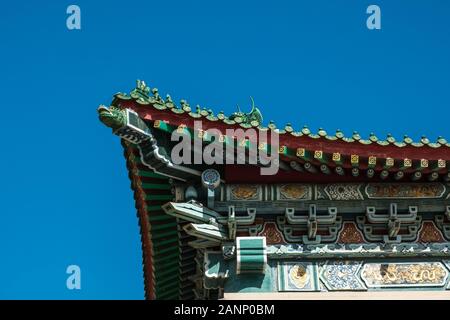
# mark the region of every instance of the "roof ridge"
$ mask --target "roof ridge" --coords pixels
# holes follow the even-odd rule
[[[450,143],[443,137],[439,136],[435,142],[432,142],[423,134],[419,142],[415,142],[406,134],[401,141],[397,141],[389,132],[385,140],[380,140],[373,132],[369,134],[368,139],[363,139],[357,130],[350,137],[346,136],[339,128],[334,135],[329,135],[323,128],[319,128],[318,133],[312,133],[308,126],[304,125],[300,131],[295,131],[291,123],[287,123],[283,129],[279,129],[271,119],[266,127],[262,125],[262,116],[258,108],[253,103],[252,112],[248,114],[238,111],[227,117],[222,110],[216,116],[211,109],[202,108],[198,104],[194,112],[186,99],[180,99],[180,106],[176,105],[169,94],[166,95],[166,100],[162,98],[157,88],[150,88],[143,80],[136,80],[136,87],[128,94],[120,92],[114,95],[113,105],[116,99],[125,100],[134,100],[138,105],[146,106],[150,105],[159,110],[170,109],[173,113],[180,114],[186,113],[193,118],[200,118],[204,117],[210,121],[220,121],[228,125],[239,125],[244,128],[257,128],[261,130],[275,130],[282,134],[289,134],[296,137],[305,136],[315,139],[323,138],[331,141],[340,140],[346,142],[358,142],[365,145],[376,144],[383,146],[393,145],[399,147],[411,146],[418,147],[427,146],[433,148],[446,147],[450,147]]]

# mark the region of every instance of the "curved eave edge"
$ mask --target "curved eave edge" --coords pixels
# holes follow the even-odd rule
[[[143,273],[144,287],[145,299],[150,300],[155,299],[154,290],[154,284],[152,280],[152,261],[147,261],[151,258],[151,254],[145,252],[151,248],[150,230],[148,230],[146,225],[149,221],[146,221],[145,217],[141,211],[138,201],[139,201],[139,193],[136,187],[136,176],[133,167],[137,166],[132,158],[129,157],[131,152],[126,144],[122,143],[124,150],[124,156],[126,160],[127,169],[129,173],[129,178],[131,182],[131,188],[134,194],[136,213],[139,221],[138,222],[140,230],[141,239],[142,261]],[[148,236],[146,235],[148,232]]]
[[[291,124],[287,124],[283,129],[278,129],[272,121],[266,128],[259,123],[254,121],[250,124],[237,120],[238,121],[230,120],[221,110],[216,117],[210,109],[207,110],[197,105],[195,113],[185,99],[180,101],[181,108],[174,104],[174,103],[168,94],[165,100],[159,94],[156,88],[151,89],[153,95],[150,95],[150,88],[144,90],[136,88],[129,94],[119,92],[115,95],[111,104],[120,107],[120,101],[134,101],[137,107],[146,107],[153,108],[157,110],[166,110],[178,115],[185,114],[194,119],[198,119],[203,118],[212,122],[219,121],[227,125],[238,125],[244,128],[257,128],[260,130],[276,130],[280,135],[288,134],[294,137],[306,136],[315,139],[324,139],[328,141],[342,141],[350,143],[358,142],[364,145],[396,146],[401,148],[406,146],[435,148],[446,147],[450,148],[450,144],[444,137],[439,137],[436,142],[432,142],[427,138],[424,135],[419,142],[415,142],[409,137],[405,135],[403,141],[398,141],[390,135],[384,140],[379,140],[375,134],[370,134],[369,139],[364,139],[355,131],[351,137],[347,137],[338,129],[334,135],[329,135],[324,129],[320,128],[317,133],[312,133],[310,129],[305,125],[300,131],[295,131]]]

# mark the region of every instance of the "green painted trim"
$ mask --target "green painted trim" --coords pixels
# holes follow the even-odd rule
[[[163,195],[146,194],[145,199],[148,200],[166,200],[168,201],[173,199],[173,195],[169,195],[161,194]]]
[[[147,290],[153,290],[154,298],[159,299],[167,298],[174,299],[178,299],[180,287],[181,283],[179,279],[180,275],[180,249],[176,218],[166,215],[159,204],[153,205],[146,205],[145,210],[150,227],[150,238],[152,249],[152,273],[145,276],[153,279],[152,288],[146,288],[147,294],[151,293]],[[168,201],[173,200],[174,196],[170,192],[171,186],[168,182],[168,178],[148,170],[141,170],[133,171],[129,171],[132,181],[132,187],[135,193],[137,185],[143,190],[145,199],[151,201]],[[127,168],[133,167],[140,162],[140,158],[127,152],[125,153],[128,163]],[[136,150],[136,146],[132,146],[129,144],[123,144],[125,148],[129,151],[133,149]],[[153,194],[153,190],[159,190],[157,194]]]
[[[167,284],[172,285],[174,281],[177,281],[177,272],[173,273],[169,276],[167,276],[158,280],[158,285],[159,287],[163,287],[167,285]]]
[[[178,255],[179,251],[177,247],[169,246],[170,247],[160,248],[155,248],[154,246],[154,250],[155,254],[161,254],[174,251],[174,253],[175,251]]]
[[[149,220],[150,222],[163,221],[173,221],[174,219],[173,217],[166,214],[162,214],[160,215],[149,215]]]
[[[170,254],[154,254],[154,256],[158,255],[158,261],[162,261],[169,260],[176,257],[177,259],[179,256],[179,250],[176,250],[174,253]]]
[[[169,228],[175,227],[177,225],[176,221],[173,221],[173,222],[162,224],[156,225],[152,225],[151,227],[151,231],[158,231],[163,230]]]
[[[178,248],[178,239],[169,239],[165,240],[158,240],[158,242],[153,244],[153,248],[158,248],[165,245],[172,243]]]
[[[141,184],[142,188],[147,189],[165,190],[170,190],[171,188],[170,184],[165,184],[147,183],[143,183]]]
[[[173,230],[175,231],[161,232],[156,233],[158,234],[152,234],[152,240],[158,240],[159,242],[159,239],[172,236],[177,236],[177,230]]]
[[[158,289],[158,292],[155,288],[157,299],[178,299],[179,290],[176,288],[171,289],[165,290],[159,294],[159,291],[163,289]]]
[[[178,287],[174,287],[173,284],[174,282],[178,282],[180,280],[176,277],[172,278],[169,279],[173,281],[163,284],[156,284],[155,289],[156,292],[161,291],[159,290],[168,291],[179,292],[179,288]]]
[[[158,276],[164,277],[165,276],[168,274],[172,274],[174,272],[179,270],[179,266],[177,265],[172,265],[167,267],[163,269],[165,270],[158,271]]]
[[[154,269],[157,270],[161,269],[164,270],[167,268],[172,266],[175,265],[178,267],[179,265],[178,260],[173,260],[163,263],[158,259],[158,261],[154,262]]]
[[[167,177],[163,176],[159,174],[153,173],[155,172],[139,170],[138,171],[137,175],[141,177],[154,178],[163,180],[167,180]]]
[[[236,254],[237,262],[237,273],[261,273],[264,271],[267,260],[266,245],[265,238],[261,237],[240,237],[236,239],[237,250]]]

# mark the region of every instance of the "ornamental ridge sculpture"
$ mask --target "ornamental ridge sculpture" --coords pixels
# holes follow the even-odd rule
[[[108,108],[105,106],[101,106],[97,109],[100,121],[106,125],[114,130],[118,129],[126,125],[126,118],[125,111],[115,106],[112,106]]]
[[[263,119],[262,115],[260,111],[255,105],[255,103],[252,97],[250,97],[250,98],[252,102],[252,108],[250,112],[251,113],[245,113],[241,111],[239,106],[237,106],[238,110],[237,112],[232,113],[232,114],[229,118],[229,119],[234,121],[251,125],[258,125],[262,124],[263,120]]]

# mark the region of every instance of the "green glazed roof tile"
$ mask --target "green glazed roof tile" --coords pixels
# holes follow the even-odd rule
[[[403,147],[407,145],[406,143],[402,142],[394,142],[394,145],[398,147]]]
[[[327,135],[327,133],[324,129],[320,128],[319,127],[318,135],[322,137],[326,137]]]
[[[368,145],[372,144],[372,141],[363,139],[361,139],[360,138],[359,143],[366,145]]]
[[[415,147],[422,147],[425,145],[423,143],[417,142],[412,142],[411,145]]]
[[[340,139],[344,138],[344,134],[343,133],[340,129],[337,129],[335,135],[336,138]]]
[[[311,132],[307,126],[306,125],[304,126],[303,127],[301,131],[304,135],[309,135]]]
[[[260,131],[268,129],[274,130],[277,128],[274,122],[270,121],[266,129],[262,124],[262,118],[258,109],[254,110],[255,108],[253,100],[252,112],[257,112],[257,118],[249,118],[250,114],[246,114],[242,112],[235,112],[232,116],[227,117],[222,110],[215,117],[211,110],[202,109],[201,111],[193,112],[186,100],[180,100],[180,108],[175,105],[170,95],[167,95],[165,100],[161,98],[157,88],[150,89],[143,81],[138,80],[136,88],[131,91],[129,95],[121,92],[115,94],[114,97],[120,100],[129,100],[133,99],[138,104],[144,106],[152,106],[156,109],[161,110],[169,109],[176,114],[181,114],[188,113],[189,117],[196,118],[204,117],[210,121],[221,121],[228,125],[233,125],[238,124],[244,128],[258,127]],[[375,142],[379,145],[384,146],[393,145],[399,147],[404,147],[410,145],[417,147],[421,147],[428,146],[432,148],[438,148],[442,146],[450,147],[450,145],[443,137],[439,137],[436,142],[432,142],[424,136],[418,142],[414,142],[410,137],[405,136],[403,140],[397,142],[395,138],[388,134],[386,140],[379,140],[374,133],[370,134],[367,140],[362,138],[356,130],[351,137],[345,137],[342,131],[337,130],[335,135],[328,135],[324,129],[320,128],[317,134],[312,134],[308,127],[304,126],[300,132],[295,132],[291,124],[287,123],[283,130],[278,130],[279,134],[290,134],[295,137],[299,137],[306,135],[314,139],[324,138],[330,141],[341,139],[346,142],[351,143],[358,141],[362,144],[367,145]]]

